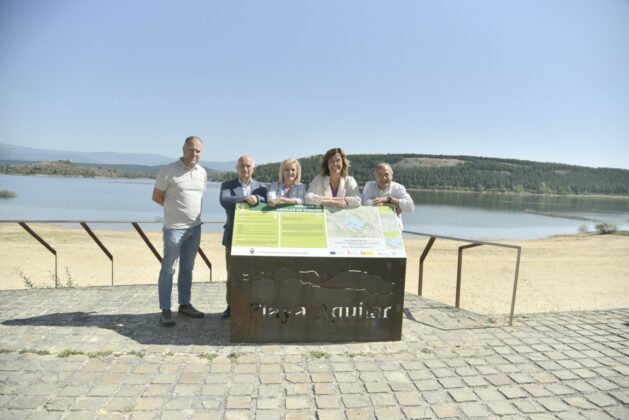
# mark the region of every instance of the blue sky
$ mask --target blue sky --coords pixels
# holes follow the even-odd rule
[[[418,153],[487,156],[599,166],[629,168],[629,0],[369,1],[318,0],[212,1],[89,1],[1,0],[0,5],[0,142],[32,147],[80,151],[113,151],[178,156],[183,138],[194,133],[205,140],[203,160],[230,161],[247,152],[259,163],[318,154],[340,145],[349,153]]]

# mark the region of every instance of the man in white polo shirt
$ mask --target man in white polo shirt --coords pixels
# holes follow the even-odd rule
[[[163,232],[164,250],[162,264],[158,281],[159,303],[161,311],[160,324],[169,328],[175,325],[171,310],[171,300],[173,277],[177,260],[179,258],[178,290],[179,314],[199,319],[205,315],[190,304],[192,280],[192,272],[201,237],[201,220],[202,198],[207,184],[207,174],[204,168],[198,164],[203,148],[202,139],[192,136],[185,140],[183,148],[183,158],[161,168],[157,177],[152,199],[164,208],[164,221]]]

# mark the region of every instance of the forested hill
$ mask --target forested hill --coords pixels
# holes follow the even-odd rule
[[[394,169],[394,179],[409,188],[425,189],[539,193],[556,194],[584,194],[629,195],[629,170],[606,168],[594,168],[554,163],[546,163],[518,160],[463,156],[424,155],[414,154],[372,154],[368,155],[350,155],[350,174],[355,177],[361,187],[368,181],[373,179],[373,167],[380,162],[389,162]],[[155,178],[160,166],[85,164],[77,164],[67,161],[49,162],[0,162],[0,174],[47,175],[91,177],[134,178]],[[309,183],[319,171],[321,155],[299,159],[302,166],[302,182]],[[255,178],[270,183],[278,178],[279,162],[257,166]],[[207,168],[209,181],[218,181],[233,178],[236,174],[222,172]]]
[[[130,165],[126,164],[104,164],[82,163],[75,163],[65,160],[58,161],[23,162],[9,161],[0,161],[0,174],[35,175],[42,175],[72,177],[82,177],[91,178],[95,177],[112,178],[136,178],[151,179],[156,177],[161,166]],[[206,168],[208,176],[208,180],[213,181],[220,180],[223,172],[214,169]]]
[[[394,170],[394,179],[409,188],[451,190],[545,193],[564,194],[586,194],[629,195],[629,170],[606,168],[595,168],[555,163],[545,163],[521,160],[463,156],[425,155],[415,154],[366,154],[348,155],[351,162],[350,174],[355,177],[361,187],[368,181],[373,179],[373,167],[380,162],[389,162]],[[319,171],[321,155],[298,159],[302,167],[302,182],[309,183]],[[278,179],[279,163],[263,164],[256,168],[256,179],[268,182]]]

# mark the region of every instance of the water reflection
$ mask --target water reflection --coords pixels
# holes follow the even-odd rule
[[[421,232],[450,236],[479,239],[531,239],[560,234],[575,234],[581,231],[593,231],[598,223],[612,223],[623,229],[629,229],[629,198],[602,197],[550,196],[479,193],[412,191],[411,194],[416,203],[415,213],[404,217],[406,229]]]
[[[416,204],[422,204],[462,207],[470,207],[488,210],[498,210],[535,213],[551,213],[560,212],[566,215],[582,213],[629,213],[629,199],[625,198],[564,196],[528,195],[480,193],[446,192],[422,191],[409,191]]]
[[[420,232],[477,239],[515,239],[536,238],[558,234],[575,234],[581,229],[594,230],[597,223],[605,222],[614,224],[623,229],[629,229],[629,198],[525,195],[421,191],[410,191],[417,206],[414,214],[403,214],[405,229]],[[17,198],[0,200],[0,219],[71,220],[141,220],[148,221],[161,220],[163,210],[150,200],[154,181],[69,178],[38,176],[14,176],[0,175],[0,188],[17,192]],[[218,201],[220,183],[208,183],[204,199],[202,220],[215,223],[203,225],[204,231],[221,232],[225,214]],[[160,223],[142,225],[148,230],[160,230]],[[129,224],[110,226],[117,229],[133,229]],[[109,225],[100,225],[96,228],[102,228]]]

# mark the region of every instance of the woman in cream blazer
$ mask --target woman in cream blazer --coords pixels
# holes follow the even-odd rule
[[[334,148],[327,151],[323,157],[321,163],[321,173],[314,178],[310,184],[307,192],[305,196],[305,203],[309,204],[329,206],[344,208],[345,207],[356,207],[361,205],[361,201],[360,194],[356,180],[347,174],[350,164],[344,151],[340,148]]]

